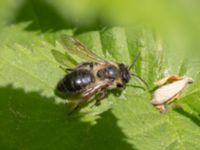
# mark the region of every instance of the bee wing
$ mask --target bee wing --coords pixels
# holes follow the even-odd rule
[[[106,89],[113,81],[113,80],[106,79],[106,80],[101,81],[97,83],[95,83],[91,85],[84,91],[83,90],[82,97],[86,98],[89,97],[90,97],[102,90]]]
[[[55,50],[51,50],[51,52],[56,61],[62,66],[69,67],[76,67],[78,62],[77,63],[74,59],[70,58],[66,55],[60,52]]]
[[[72,110],[69,114],[71,114],[78,109],[84,104],[90,101],[92,96],[93,96],[99,92],[100,91],[102,91],[106,89],[113,81],[111,80],[104,80],[100,82],[98,83],[99,84],[95,83],[91,85],[85,90],[83,92],[81,95],[82,98],[75,104]]]
[[[101,63],[105,63],[108,61],[106,61],[92,52],[92,51],[87,48],[81,43],[77,40],[76,40],[70,36],[66,35],[61,35],[61,39],[60,41],[64,48],[68,51],[80,57],[90,61],[93,61]]]

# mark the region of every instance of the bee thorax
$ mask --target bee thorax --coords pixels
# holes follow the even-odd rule
[[[119,76],[119,72],[117,68],[114,66],[108,66],[108,67],[101,69],[97,72],[97,77],[101,79],[115,79]]]

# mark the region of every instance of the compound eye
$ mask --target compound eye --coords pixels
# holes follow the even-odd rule
[[[124,87],[123,84],[119,83],[117,85],[118,88],[123,88]]]

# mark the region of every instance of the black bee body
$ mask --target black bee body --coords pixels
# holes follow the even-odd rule
[[[89,70],[83,69],[77,69],[79,70],[75,70],[65,76],[59,83],[57,87],[60,92],[67,93],[76,93],[80,91],[90,84],[94,82],[95,82],[95,80],[94,76]]]
[[[90,85],[94,83],[98,84],[98,82],[105,80],[110,80],[110,86],[111,84],[116,82],[116,84],[114,84],[114,88],[124,88],[126,84],[130,79],[130,74],[127,68],[124,64],[120,64],[114,65],[110,64],[100,65],[96,63],[90,62],[86,62],[79,65],[62,79],[58,84],[57,88],[59,91],[67,94],[68,93],[76,93],[80,92],[85,89]],[[119,80],[120,78],[120,82]]]
[[[97,102],[104,98],[108,90],[119,89],[124,90],[132,75],[139,77],[130,72],[130,70],[134,65],[136,61],[132,62],[134,63],[129,66],[121,63],[114,63],[103,59],[88,49],[82,44],[78,41],[66,35],[62,35],[61,39],[61,43],[65,49],[69,52],[89,61],[87,62],[81,63],[73,69],[66,69],[72,71],[67,74],[60,81],[57,86],[57,89],[61,92],[65,94],[76,93],[80,93],[80,96],[75,105],[71,113],[77,109],[84,104],[90,102],[95,95],[100,94],[100,100],[98,99],[95,101]],[[138,78],[145,83],[141,78]],[[139,55],[135,58],[137,59]]]

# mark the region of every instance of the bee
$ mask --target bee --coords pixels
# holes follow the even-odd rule
[[[125,89],[126,85],[130,80],[132,76],[138,77],[146,86],[148,84],[144,80],[135,74],[130,72],[130,70],[135,64],[139,56],[139,54],[135,60],[134,63],[129,66],[122,63],[115,63],[105,60],[98,56],[78,41],[71,37],[66,35],[61,35],[61,43],[66,50],[71,53],[79,56],[89,61],[78,64],[75,68],[69,68],[65,70],[70,71],[65,75],[63,79],[60,80],[57,86],[58,91],[67,94],[71,94],[76,93],[80,94],[80,99],[77,101],[70,114],[76,110],[83,105],[91,101],[93,97],[98,94],[101,96],[96,101],[98,104],[107,94],[107,90],[118,89],[122,90]]]

